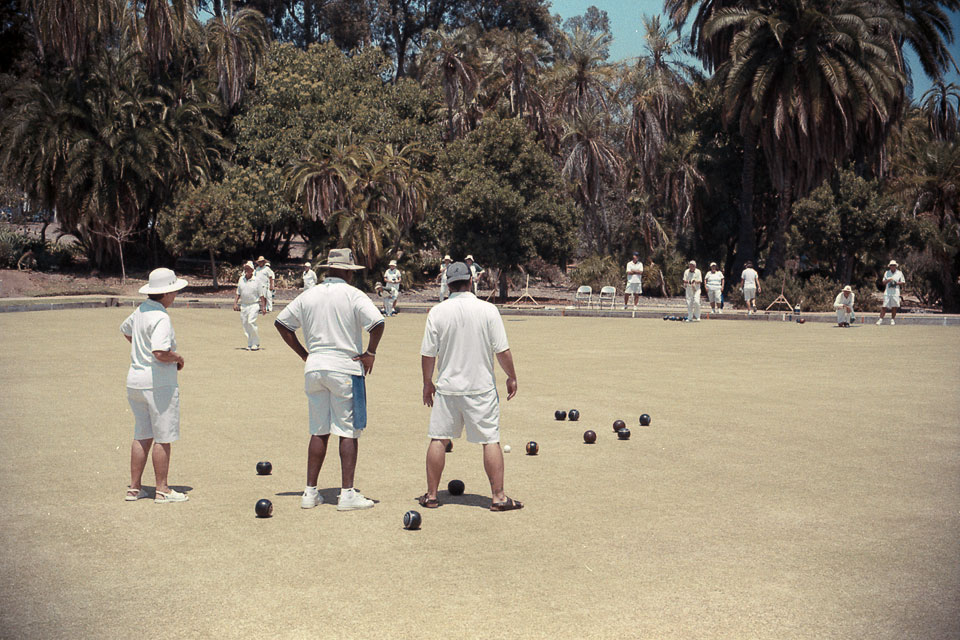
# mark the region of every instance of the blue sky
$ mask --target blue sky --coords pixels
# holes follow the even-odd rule
[[[551,13],[558,14],[565,19],[582,14],[592,5],[606,12],[609,17],[614,38],[611,48],[611,60],[620,60],[641,55],[643,47],[642,15],[661,14],[663,6],[662,0],[552,0]],[[908,47],[907,58],[914,74],[914,96],[916,100],[930,87],[931,81],[923,73],[912,51]],[[960,12],[950,13],[955,37],[951,52],[960,62]],[[960,77],[954,72],[946,77],[947,82],[960,83]]]

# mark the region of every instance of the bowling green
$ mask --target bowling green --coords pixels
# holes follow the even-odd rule
[[[173,446],[170,485],[190,493],[187,504],[124,503],[133,423],[123,388],[130,348],[117,329],[130,308],[0,314],[0,638],[22,638],[699,638],[956,638],[960,633],[960,330],[919,326],[835,328],[829,325],[715,320],[691,325],[653,320],[509,317],[505,321],[519,376],[519,395],[501,407],[507,493],[528,505],[520,512],[491,513],[479,447],[458,439],[448,457],[443,480],[463,479],[467,492],[435,510],[419,509],[414,499],[423,492],[428,411],[421,403],[419,349],[425,315],[405,313],[389,320],[368,387],[370,424],[361,441],[356,486],[379,503],[370,511],[338,513],[333,505],[340,479],[337,455],[328,455],[319,483],[327,505],[300,510],[308,435],[301,362],[281,341],[269,316],[260,322],[265,350],[247,353],[238,315],[230,311],[174,308],[172,317],[186,365],[181,374],[182,439]],[[402,530],[403,513],[417,507],[424,517],[421,531]],[[274,501],[273,518],[255,519],[254,504],[262,497]],[[610,425],[619,417],[633,430],[630,441],[617,441]],[[580,410],[580,422],[556,422],[555,409]],[[273,463],[273,475],[258,477],[254,467],[262,459]],[[522,454],[528,440],[541,444],[538,457]],[[599,433],[596,445],[581,443],[586,428]],[[654,418],[648,429],[637,424],[641,412]],[[153,475],[149,465],[143,481],[152,491]]]

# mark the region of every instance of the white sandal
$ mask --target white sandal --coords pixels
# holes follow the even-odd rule
[[[149,494],[146,490],[142,488],[136,489],[130,487],[126,490],[125,499],[127,501],[136,501],[143,498],[148,498]]]
[[[159,491],[156,491],[155,503],[161,504],[175,502],[183,502],[189,499],[185,493],[178,492],[172,488],[167,494]]]

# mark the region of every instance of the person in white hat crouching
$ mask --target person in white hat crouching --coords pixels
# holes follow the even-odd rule
[[[187,286],[187,280],[177,278],[172,269],[160,268],[150,272],[149,282],[138,291],[149,296],[120,326],[121,332],[131,344],[131,361],[126,381],[128,401],[135,418],[134,436],[131,447],[131,481],[126,491],[125,500],[133,502],[150,496],[140,484],[152,444],[155,479],[155,503],[161,504],[187,501],[187,495],[171,488],[168,483],[171,443],[179,439],[180,413],[177,373],[184,365],[184,359],[176,350],[175,334],[167,310],[176,298],[177,292]]]
[[[392,298],[391,302],[389,306],[390,310],[386,315],[390,316],[396,314],[397,310],[397,305],[402,277],[402,272],[398,269],[396,260],[389,261],[388,269],[384,273],[384,288],[391,294]]]
[[[838,326],[843,327],[849,327],[854,314],[854,303],[855,295],[850,285],[846,285],[843,289],[837,296],[835,300],[834,305],[837,315]]]
[[[384,319],[368,295],[351,285],[353,272],[364,267],[356,265],[351,249],[330,249],[327,263],[318,266],[328,269],[328,275],[321,284],[300,294],[278,314],[275,325],[283,340],[304,361],[305,391],[308,399],[310,440],[308,447],[307,481],[300,505],[306,510],[323,502],[316,487],[330,434],[338,435],[342,485],[336,509],[343,511],[372,508],[375,503],[355,489],[354,480],[358,451],[358,440],[367,424],[365,375],[372,372],[377,350],[384,328]],[[370,333],[367,348],[363,349],[363,331]],[[305,347],[300,342],[295,332],[302,328]]]

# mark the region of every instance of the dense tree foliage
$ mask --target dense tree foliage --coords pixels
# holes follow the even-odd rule
[[[666,21],[648,16],[635,26],[644,43],[641,57],[622,62],[610,61],[610,17],[595,6],[563,23],[542,0],[0,0],[0,183],[18,210],[54,211],[62,227],[79,238],[91,263],[112,266],[131,243],[135,260],[152,263],[190,251],[230,260],[249,250],[284,259],[296,237],[305,239],[313,256],[334,244],[348,244],[372,270],[395,256],[421,271],[444,252],[473,253],[480,262],[503,271],[522,268],[534,258],[564,266],[572,258],[609,270],[637,249],[666,293],[688,258],[720,262],[731,284],[747,258],[759,264],[768,280],[791,270],[796,290],[820,299],[835,283],[869,287],[889,257],[901,260],[921,301],[958,311],[960,90],[941,75],[954,65],[948,12],[960,10],[960,0],[745,0],[665,0]],[[930,77],[934,86],[913,103],[908,88],[920,72]],[[920,68],[908,69],[904,47],[919,54]]]

